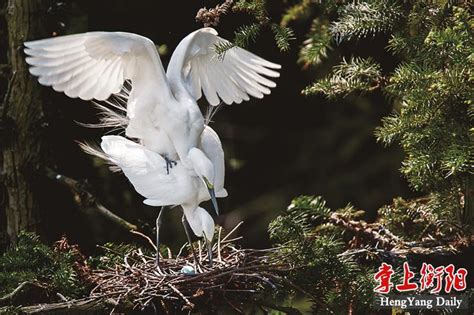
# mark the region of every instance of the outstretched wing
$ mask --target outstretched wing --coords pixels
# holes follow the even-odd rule
[[[158,84],[150,88],[164,89],[160,92],[168,93],[169,89],[163,67],[155,46],[151,40],[135,34],[120,32],[91,32],[81,34],[69,35],[33,41],[25,42],[25,52],[28,56],[25,61],[30,65],[30,73],[38,77],[38,81],[43,85],[50,86],[57,91],[63,92],[70,97],[78,97],[84,100],[106,100],[111,94],[120,92],[122,85],[126,79],[131,79],[133,84],[141,78],[152,80]]]
[[[185,175],[187,175],[179,162],[173,168],[168,175],[165,160],[163,157],[139,144],[120,136],[102,136],[101,148],[111,162],[119,167],[134,187],[137,192],[152,202],[144,202],[156,206],[179,205],[189,196],[185,195],[189,192]]]
[[[277,85],[266,77],[274,78],[279,77],[279,73],[272,69],[281,69],[280,65],[268,61],[238,47],[231,48],[221,57],[216,53],[215,49],[218,44],[228,43],[228,41],[218,36],[216,31],[212,28],[203,28],[190,34],[181,41],[173,54],[167,69],[167,75],[170,86],[175,95],[184,89],[197,100],[201,98],[203,92],[208,102],[212,105],[218,105],[221,99],[225,104],[239,103],[245,100],[249,100],[249,95],[254,97],[261,98],[266,94],[270,94],[270,89]]]

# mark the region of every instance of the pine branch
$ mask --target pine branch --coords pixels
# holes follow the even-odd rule
[[[351,2],[343,6],[339,10],[339,20],[332,23],[330,29],[331,33],[339,44],[342,40],[349,40],[353,38],[361,38],[381,32],[386,32],[392,29],[404,14],[401,7],[395,2],[388,0],[377,0],[367,2],[359,1]]]
[[[306,68],[321,63],[323,59],[327,57],[327,51],[331,48],[330,44],[332,38],[328,31],[328,24],[326,20],[322,21],[318,19],[314,19],[310,31],[307,36],[307,39],[303,43],[303,47],[300,49],[298,62],[302,64]]]
[[[233,10],[237,12],[244,12],[253,15],[255,19],[260,23],[258,24],[266,24],[269,20],[265,6],[265,0],[238,0],[234,5]]]
[[[345,96],[354,91],[369,92],[380,87],[384,83],[384,78],[381,73],[381,66],[371,58],[364,59],[360,58],[352,58],[348,61],[343,59],[342,63],[333,68],[333,73],[328,77],[318,81],[303,90],[302,93],[306,95],[321,93],[325,95],[329,98],[334,98],[338,96]]]
[[[363,221],[350,220],[336,212],[333,212],[329,218],[329,222],[335,225],[341,226],[345,229],[364,236],[369,238],[374,244],[380,245],[384,248],[391,249],[404,242],[401,239],[392,233],[385,227],[379,224],[375,223],[370,224]]]
[[[289,7],[283,15],[281,20],[280,25],[285,26],[287,26],[290,22],[298,20],[302,20],[309,17],[311,15],[312,11],[313,5],[319,1],[311,0],[301,0],[301,2]]]
[[[340,254],[341,257],[345,257],[350,256],[354,257],[363,255],[367,257],[375,256],[384,259],[388,257],[392,259],[405,260],[410,256],[423,256],[440,257],[455,256],[472,251],[474,242],[474,237],[471,236],[470,238],[462,237],[447,238],[438,240],[426,240],[418,242],[409,242],[401,244],[389,250],[371,247],[353,248],[347,250]]]
[[[280,50],[280,51],[285,52],[289,50],[290,48],[290,41],[294,40],[295,36],[293,30],[287,27],[278,25],[279,24],[273,24],[272,26],[272,30],[274,34],[276,42],[277,45]]]
[[[253,23],[255,24],[246,25],[239,28],[235,33],[233,42],[227,41],[222,41],[214,45],[214,50],[222,59],[225,55],[226,51],[236,46],[244,48],[248,47],[250,44],[255,42],[261,28],[261,24]]]

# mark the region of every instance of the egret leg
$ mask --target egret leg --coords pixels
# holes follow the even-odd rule
[[[190,245],[191,250],[196,264],[199,265],[201,265],[200,264],[195,251],[191,238],[191,235],[188,228],[187,221],[184,214],[183,214],[182,218],[182,222],[188,241],[188,242]]]
[[[160,250],[160,243],[159,234],[160,228],[162,221],[162,215],[164,211],[165,207],[166,206],[162,206],[158,215],[156,219],[156,245],[157,249],[156,256],[156,262],[157,266],[159,265],[160,255],[159,248]]]
[[[212,267],[213,263],[212,245],[212,243],[206,238],[208,237],[204,237],[204,238],[206,242],[207,251],[208,253],[209,267]]]

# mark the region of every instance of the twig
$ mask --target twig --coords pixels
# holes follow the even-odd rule
[[[403,242],[402,240],[388,230],[388,229],[377,223],[368,223],[364,221],[360,221],[352,220],[348,219],[339,213],[335,212],[329,216],[329,221],[335,225],[341,226],[345,229],[364,235],[371,239],[375,242],[378,243],[387,249],[391,249]]]
[[[189,266],[189,262],[193,260],[191,252],[185,257],[179,255],[174,259],[163,258],[157,270],[154,258],[143,255],[140,250],[134,250],[124,255],[123,262],[112,268],[104,270],[96,270],[93,275],[98,285],[91,291],[92,296],[101,296],[105,295],[116,300],[125,301],[133,301],[133,309],[143,309],[152,303],[156,306],[162,306],[163,310],[176,308],[180,306],[190,309],[211,298],[226,304],[225,296],[233,301],[247,299],[249,294],[257,294],[267,287],[275,287],[274,281],[278,279],[277,275],[288,270],[289,266],[270,262],[268,258],[269,251],[242,249],[237,248],[228,244],[221,244],[220,249],[222,261],[216,260],[212,268],[194,269],[194,273],[186,273],[183,268]]]
[[[229,236],[233,234],[244,222],[242,221],[240,222],[227,234],[226,235],[222,240],[221,243],[225,242]]]
[[[138,235],[142,237],[152,246],[155,251],[159,251],[158,250],[155,244],[149,237],[142,233],[138,231],[134,230],[130,230],[130,233]]]
[[[61,293],[57,292],[56,294],[61,300],[65,302],[69,302],[67,298],[63,295]]]
[[[101,204],[97,200],[95,196],[85,189],[81,183],[76,180],[60,174],[49,168],[46,168],[45,170],[47,177],[69,188],[76,196],[75,201],[82,207],[80,208],[90,207],[98,213],[118,225],[127,230],[137,230],[137,226],[116,215]]]
[[[109,303],[106,299],[105,301],[97,298],[84,298],[86,299],[71,300],[67,302],[54,303],[48,304],[42,304],[22,307],[19,309],[20,313],[31,314],[44,314],[50,312],[66,311],[69,313],[80,312],[78,311],[86,312],[84,311],[90,312],[102,310],[105,310],[109,308]]]
[[[174,291],[184,300],[186,304],[189,308],[189,309],[193,309],[194,308],[194,304],[190,302],[188,298],[183,295],[175,286],[170,283],[167,285]]]
[[[16,299],[17,299],[19,295],[24,294],[24,292],[32,288],[38,288],[45,289],[40,284],[32,282],[26,281],[24,282],[23,282],[19,285],[11,292],[2,297],[0,297],[0,306],[2,306],[10,304]]]
[[[217,26],[219,24],[221,15],[224,15],[228,13],[234,4],[234,0],[226,0],[223,4],[218,5],[214,8],[208,9],[205,7],[199,10],[196,16],[196,22],[200,22],[204,24],[205,27],[213,26]]]

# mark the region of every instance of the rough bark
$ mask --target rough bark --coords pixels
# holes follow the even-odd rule
[[[5,211],[7,223],[7,232],[11,241],[15,243],[18,233],[22,230],[40,232],[40,218],[38,198],[35,192],[35,183],[42,166],[42,159],[41,154],[43,145],[40,131],[44,114],[40,92],[33,78],[29,74],[22,49],[24,40],[44,37],[40,10],[44,8],[45,1],[39,0],[9,0],[7,6],[5,17],[8,30],[8,57],[11,68],[11,77],[3,105],[2,120],[4,131],[8,133],[2,139],[8,139],[8,143],[3,143],[3,176],[6,192]]]

